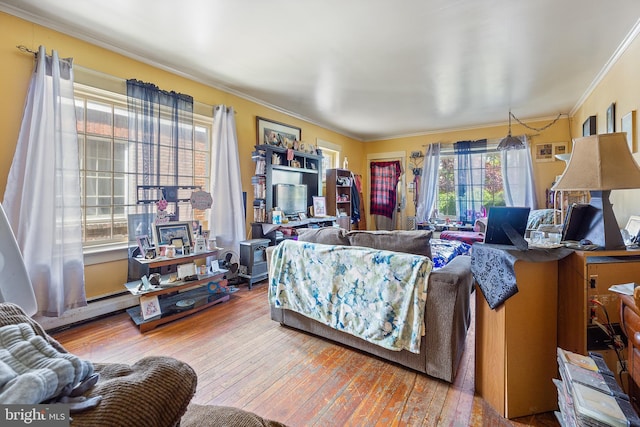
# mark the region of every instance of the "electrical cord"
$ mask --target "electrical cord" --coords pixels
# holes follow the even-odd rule
[[[626,362],[622,357],[621,352],[625,347],[624,343],[621,338],[620,335],[616,334],[615,330],[612,325],[606,307],[602,302],[595,298],[590,300],[591,303],[596,305],[601,308],[605,316],[606,320],[604,324],[598,321],[594,313],[592,319],[591,318],[592,323],[604,331],[611,341],[610,348],[614,350],[618,359],[621,368],[619,374],[627,371]]]

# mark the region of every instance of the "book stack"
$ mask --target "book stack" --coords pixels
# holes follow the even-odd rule
[[[558,392],[558,400],[560,412],[556,412],[556,418],[563,427],[584,426],[594,427],[607,426],[640,426],[640,419],[633,409],[628,397],[617,383],[613,374],[600,354],[592,352],[587,356],[582,355],[558,348],[557,356],[561,380],[554,379]]]

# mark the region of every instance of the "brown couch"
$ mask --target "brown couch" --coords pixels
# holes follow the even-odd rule
[[[388,350],[349,334],[334,329],[293,311],[271,307],[271,318],[280,323],[354,348],[449,382],[453,382],[464,349],[466,336],[470,320],[470,297],[473,282],[469,256],[458,256],[441,269],[432,271],[429,277],[425,315],[425,334],[422,338],[419,355],[405,350],[397,351]],[[360,246],[404,252],[427,256],[431,255],[429,243],[431,231],[378,231],[374,232],[360,231],[345,232],[345,230],[333,228],[302,230],[297,240],[326,244]],[[269,262],[274,246],[267,249],[267,257]]]

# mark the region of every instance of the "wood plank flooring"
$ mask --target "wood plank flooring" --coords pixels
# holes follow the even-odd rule
[[[480,398],[474,395],[474,324],[470,329],[463,358],[455,382],[449,384],[330,342],[280,325],[269,318],[266,281],[249,290],[244,285],[226,302],[142,334],[126,313],[117,314],[52,334],[70,352],[94,362],[132,363],[145,356],[156,355],[173,356],[190,364],[198,374],[198,387],[193,402],[238,407],[284,423],[291,427],[304,426],[559,426],[551,413],[510,420],[502,418]]]

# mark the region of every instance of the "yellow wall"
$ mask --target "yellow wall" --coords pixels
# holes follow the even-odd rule
[[[387,140],[373,141],[366,144],[367,154],[395,151],[405,151],[407,156],[405,163],[409,164],[411,151],[420,151],[425,152],[429,144],[437,142],[446,143],[452,143],[463,140],[494,139],[500,139],[507,135],[508,125],[454,131]],[[540,162],[535,162],[535,144],[565,142],[570,147],[571,136],[569,132],[569,120],[564,116],[555,124],[543,132],[532,131],[516,123],[512,123],[512,134],[517,135],[525,134],[530,135],[529,141],[531,145],[537,198],[539,208],[546,208],[546,191],[554,181],[556,176],[563,172],[565,165],[564,161]],[[537,122],[524,122],[529,126],[535,128],[541,128],[549,123],[553,119]],[[407,203],[407,215],[415,214],[413,203]],[[412,181],[412,176],[409,171],[408,181]],[[410,192],[407,198],[411,199]]]
[[[152,82],[162,88],[192,95],[196,101],[212,105],[225,104],[235,108],[243,189],[248,193],[248,206],[252,203],[251,177],[254,167],[250,155],[256,139],[255,116],[261,116],[302,128],[303,141],[315,144],[318,138],[342,146],[342,156],[348,156],[350,169],[366,178],[367,155],[384,152],[405,151],[407,155],[406,165],[411,151],[425,151],[425,145],[435,142],[450,142],[488,138],[503,138],[507,132],[507,125],[438,133],[364,143],[186,78],[170,73],[52,30],[0,12],[0,91],[3,95],[0,104],[0,192],[2,198],[15,148],[30,76],[33,68],[33,56],[19,51],[15,46],[24,45],[35,51],[41,45],[57,50],[61,57],[73,57],[75,64],[123,79],[132,78]],[[566,119],[530,139],[532,145],[550,142],[569,142],[572,137],[580,136],[582,123],[588,115],[598,114],[598,132],[605,132],[605,111],[611,102],[616,102],[618,128],[620,118],[629,111],[638,109],[640,101],[640,80],[634,75],[640,66],[640,42],[636,40],[629,49],[570,121]],[[86,267],[87,296],[92,297],[123,290],[122,285],[126,280],[127,264],[125,260]],[[537,196],[540,208],[545,205],[545,191],[564,168],[564,161],[534,162]],[[618,221],[624,226],[630,214],[638,214],[638,190],[621,190],[613,192],[612,197]],[[514,134],[536,134],[514,122],[512,129]],[[549,123],[545,120],[526,124],[535,127],[540,127]],[[413,203],[407,202],[407,215],[413,215]],[[249,233],[251,219],[248,215],[247,229]],[[407,182],[412,179],[409,171]]]
[[[194,81],[153,67],[66,35],[0,12],[0,94],[0,130],[0,199],[3,195],[15,149],[30,77],[33,69],[33,55],[20,52],[15,46],[22,45],[36,51],[39,45],[44,45],[49,53],[54,48],[61,57],[74,57],[74,64],[124,79],[133,78],[154,83],[161,88],[191,95],[195,101],[213,105],[223,104],[234,107],[237,112],[236,119],[243,190],[247,192],[248,197],[247,204],[251,206],[253,193],[250,179],[255,167],[251,159],[251,153],[256,141],[256,115],[293,125],[301,128],[303,141],[315,144],[318,138],[342,146],[342,154],[348,156],[350,168],[359,174],[362,164],[358,159],[364,158],[364,144],[345,136]],[[124,290],[127,273],[127,261],[123,260],[99,265],[87,266],[85,273],[88,298]],[[246,232],[250,232],[251,211],[249,210]]]
[[[638,111],[640,107],[640,80],[637,75],[640,68],[640,39],[636,38],[623,55],[614,65],[572,117],[572,124],[573,134],[577,137],[582,136],[582,124],[590,115],[597,115],[597,133],[606,133],[606,112],[611,103],[616,103],[616,131],[620,131],[620,121],[622,117],[631,111]],[[613,190],[610,197],[619,226],[623,228],[631,215],[640,215],[640,190]],[[635,127],[636,141],[634,157],[637,163],[640,163],[640,155],[638,151],[638,118],[636,117]]]

